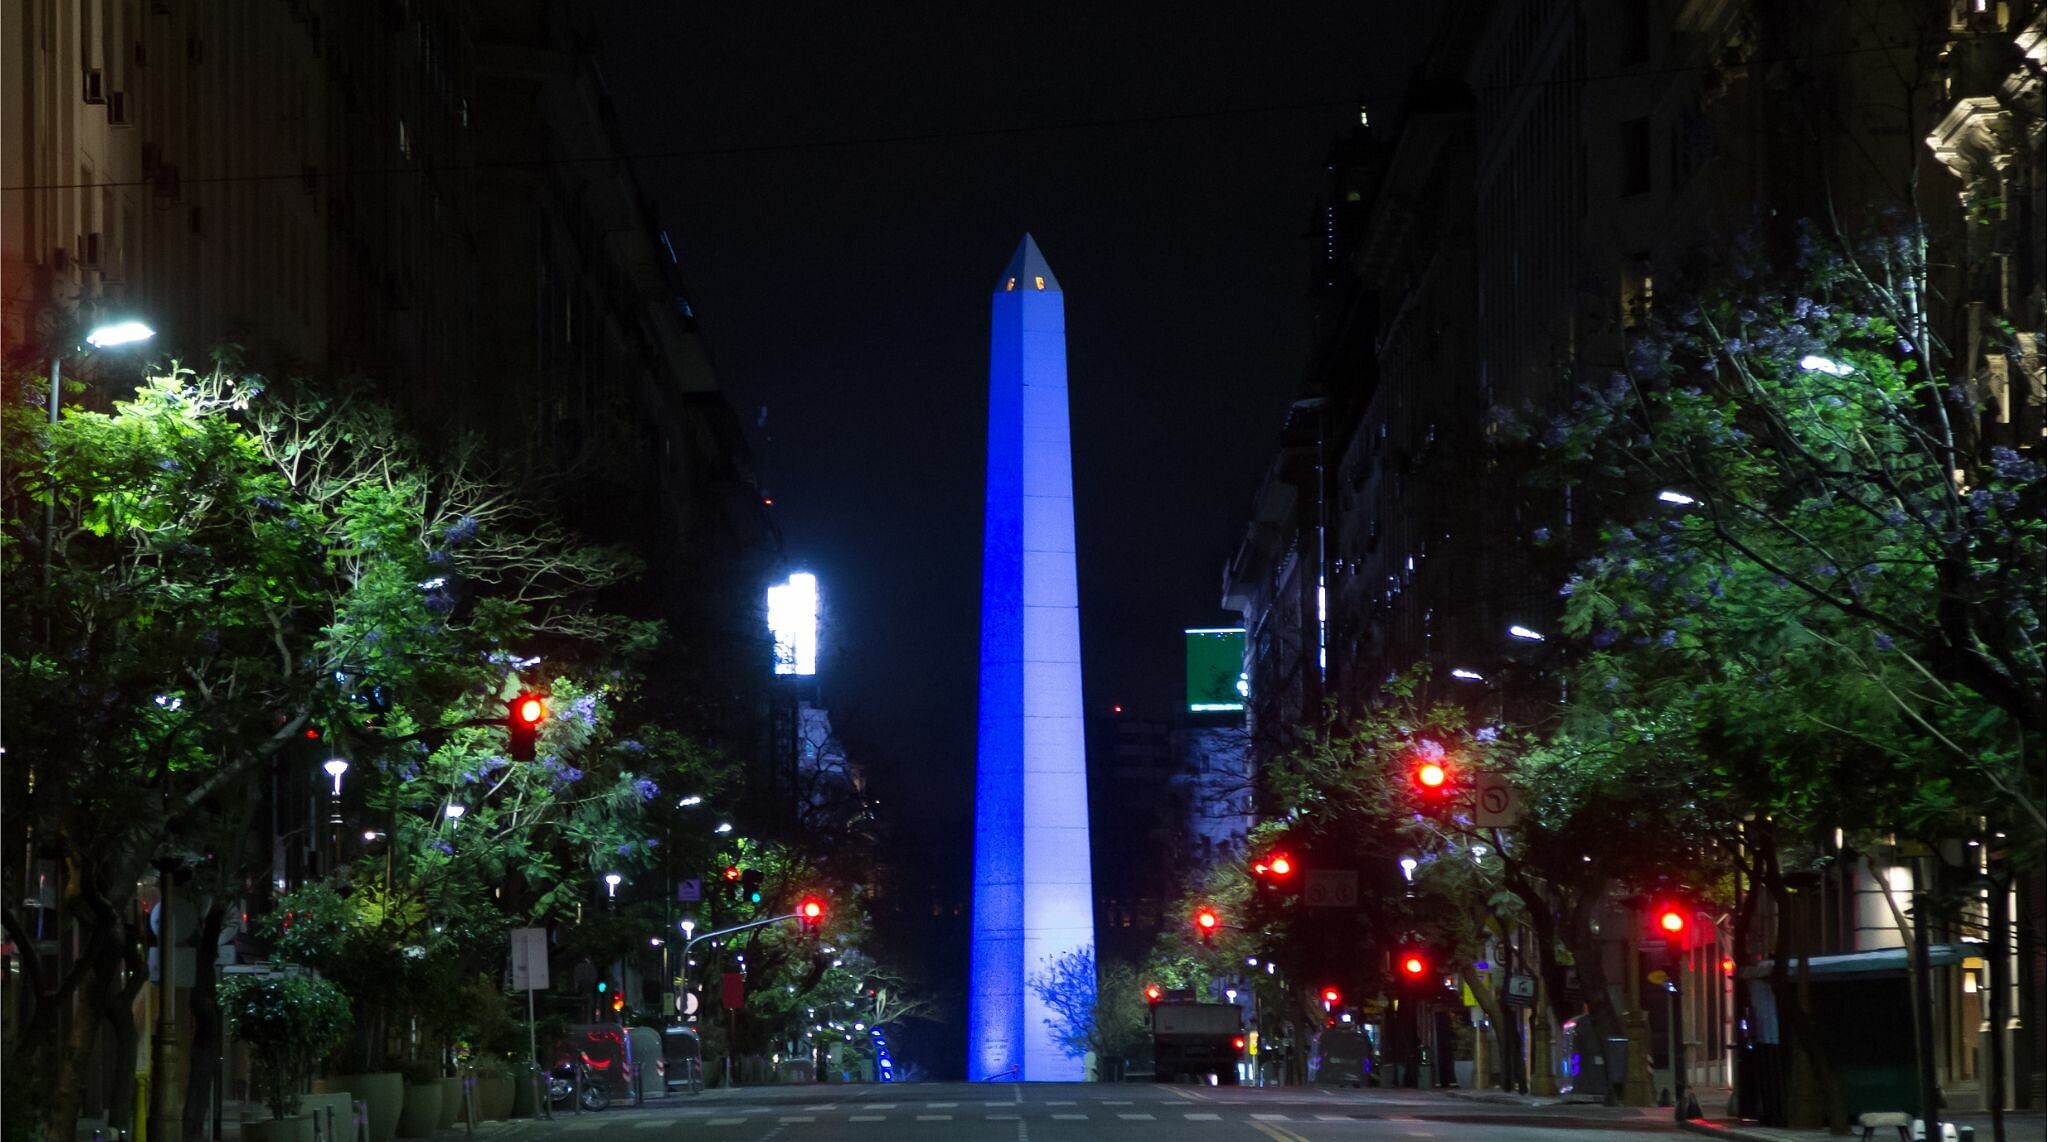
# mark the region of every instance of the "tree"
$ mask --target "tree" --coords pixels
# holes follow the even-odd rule
[[[421,456],[388,411],[344,387],[335,394],[173,368],[106,413],[71,410],[51,428],[26,383],[12,384],[0,429],[6,472],[0,599],[7,634],[0,674],[13,708],[37,711],[10,726],[5,874],[21,883],[23,852],[62,870],[61,957],[53,979],[29,956],[20,1031],[8,1045],[11,1132],[68,1136],[79,1109],[81,1071],[103,1026],[133,1029],[122,999],[135,985],[134,885],[158,853],[190,853],[211,927],[245,879],[266,885],[268,853],[254,841],[271,770],[308,728],[397,786],[405,764],[472,768],[503,715],[488,704],[521,656],[547,658],[573,701],[620,685],[622,659],[652,644],[656,629],[590,607],[592,594],[632,574],[630,559],[581,545],[462,448],[442,463]],[[191,1082],[207,1082],[213,1020],[201,1018]],[[10,938],[28,945],[32,926],[12,898],[0,912]],[[610,748],[584,729],[564,730],[573,748]],[[629,797],[639,773],[609,789],[614,801]],[[210,1012],[211,988],[199,987],[194,1006]],[[44,534],[43,508],[53,503],[57,525]],[[584,844],[607,840],[582,823]]]
[[[1045,1023],[1068,1058],[1094,1053],[1100,1077],[1107,1081],[1119,1081],[1125,1060],[1149,1049],[1149,1023],[1142,981],[1133,965],[1116,961],[1099,966],[1092,945],[1053,957],[1027,981],[1033,993],[1054,1013]]]

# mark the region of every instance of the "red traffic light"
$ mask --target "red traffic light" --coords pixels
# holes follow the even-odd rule
[[[1663,931],[1670,934],[1680,934],[1686,929],[1686,920],[1682,913],[1674,908],[1667,908],[1660,912],[1657,919],[1658,927]]]
[[[1157,1003],[1163,998],[1163,990],[1157,983],[1147,983],[1144,988],[1144,994],[1148,1003]]]
[[[823,910],[822,904],[815,900],[805,900],[800,907],[800,915],[805,919],[814,921],[821,918]]]
[[[1448,780],[1448,772],[1442,764],[1434,761],[1425,761],[1418,766],[1415,774],[1417,783],[1426,789],[1433,790],[1440,789]]]
[[[538,727],[547,717],[547,709],[543,698],[532,694],[522,694],[507,701],[507,720],[509,736],[509,756],[516,760],[534,760]]]
[[[1233,1037],[1232,1044],[1234,1050],[1240,1051],[1244,1050],[1247,1041],[1245,1036],[1240,1035]]]
[[[1214,910],[1207,908],[1202,908],[1196,912],[1194,921],[1198,928],[1202,929],[1206,932],[1213,932],[1219,925],[1219,919]]]
[[[723,879],[730,881],[737,881],[742,877],[742,872],[737,866],[728,866],[723,870],[722,875]]]
[[[820,930],[825,909],[823,902],[815,897],[806,897],[799,902],[796,911],[803,934],[815,936]]]
[[[618,993],[614,993],[610,1003],[611,1009],[615,1012],[622,1012],[625,1006],[625,1001],[623,995]]]
[[[1400,967],[1402,974],[1410,979],[1419,978],[1428,971],[1428,961],[1418,953],[1407,953],[1401,958]]]
[[[1335,987],[1326,987],[1321,994],[1322,1001],[1327,1006],[1334,1006],[1340,1001],[1341,997],[1340,992]]]
[[[1285,854],[1277,853],[1268,858],[1267,866],[1273,876],[1280,877],[1289,876],[1294,870],[1291,858]]]

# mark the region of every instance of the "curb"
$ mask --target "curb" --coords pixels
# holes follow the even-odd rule
[[[1785,1142],[1781,1135],[1755,1132],[1743,1127],[1727,1125],[1706,1119],[1693,1119],[1677,1124],[1681,1129],[1718,1138],[1740,1140],[1744,1142]]]

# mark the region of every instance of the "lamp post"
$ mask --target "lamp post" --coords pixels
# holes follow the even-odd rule
[[[154,336],[154,330],[140,321],[129,320],[97,326],[85,335],[84,343],[96,349],[106,349],[142,342]],[[53,488],[46,507],[42,578],[42,586],[46,592],[51,585],[56,501]],[[53,430],[59,424],[61,403],[63,352],[52,356],[49,369],[50,387],[48,406],[48,421]],[[50,459],[54,468],[54,437]],[[79,351],[75,345],[68,352]]]
[[[341,792],[343,776],[349,768],[349,761],[335,756],[324,762],[322,768],[332,779],[329,822],[333,851],[333,867],[339,868],[342,858],[341,830],[343,822],[341,807]]]

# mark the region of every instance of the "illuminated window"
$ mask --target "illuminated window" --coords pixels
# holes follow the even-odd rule
[[[1006,291],[1014,291],[1017,286],[1017,278],[1011,277],[1006,281],[1005,288]]]
[[[1044,276],[1034,276],[1035,289],[1042,291],[1046,289],[1046,282]]]

